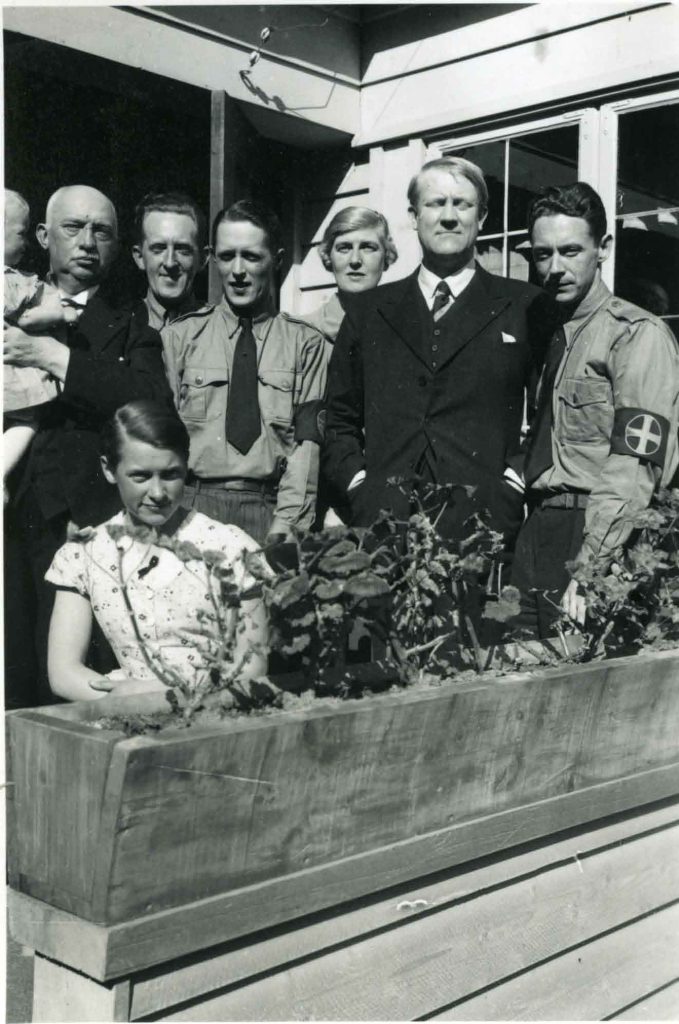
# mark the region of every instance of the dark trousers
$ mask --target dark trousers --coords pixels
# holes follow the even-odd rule
[[[49,685],[47,669],[47,656],[49,628],[56,590],[44,578],[59,547],[65,542],[69,517],[67,512],[45,520],[32,489],[28,488],[6,519],[5,549],[9,557],[5,567],[5,636],[9,642],[5,657],[6,693],[15,707],[58,702]],[[95,671],[105,673],[117,667],[117,662],[95,619],[87,662]]]
[[[263,545],[267,534],[273,521],[276,500],[273,493],[260,491],[228,490],[218,484],[199,481],[186,487],[182,504],[186,508],[200,512],[219,522],[238,526],[251,536],[258,544]]]
[[[536,506],[520,530],[516,545],[512,570],[512,582],[521,592],[521,614],[512,624],[541,638],[554,636],[554,627],[560,616],[559,604],[571,578],[565,564],[576,557],[582,544],[585,516],[585,509]]]

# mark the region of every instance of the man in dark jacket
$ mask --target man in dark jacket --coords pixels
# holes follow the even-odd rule
[[[552,301],[530,284],[488,274],[474,261],[475,243],[487,213],[488,191],[480,168],[461,158],[445,158],[427,163],[409,185],[410,218],[423,249],[422,265],[410,277],[346,299],[347,315],[340,330],[330,366],[325,457],[326,475],[348,497],[356,525],[369,525],[381,507],[391,507],[399,517],[409,514],[409,500],[389,478],[460,485],[439,525],[444,535],[457,540],[467,533],[472,512],[488,510],[490,525],[503,533],[509,551],[523,518],[522,481],[513,464],[520,459],[521,432],[527,389],[538,373],[552,329]],[[463,487],[475,487],[472,497]]]
[[[99,466],[98,437],[102,425],[121,404],[142,397],[172,400],[164,373],[160,336],[130,311],[114,307],[101,285],[115,258],[117,246],[117,217],[109,198],[91,187],[78,185],[61,188],[48,201],[45,222],[37,227],[37,238],[50,257],[50,281],[60,292],[63,304],[74,307],[79,317],[60,338],[28,335],[16,328],[5,328],[4,362],[19,366],[33,366],[48,372],[60,383],[61,394],[43,409],[39,429],[20,472],[11,513],[12,523],[28,557],[37,601],[37,648],[40,676],[40,698],[49,699],[46,678],[46,645],[53,595],[43,577],[58,547],[65,542],[68,523],[81,527],[98,524],[113,515],[120,505],[117,491],[105,482]]]

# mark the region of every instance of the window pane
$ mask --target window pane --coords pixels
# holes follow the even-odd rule
[[[502,245],[502,240],[497,240],[491,241],[477,241],[476,255],[479,263],[484,269],[490,273],[502,276],[505,275]]]
[[[679,177],[676,170],[679,165],[679,104],[622,114],[619,119],[616,241],[615,292],[628,299],[658,315],[668,318],[668,324],[679,334]]]
[[[577,180],[578,166],[579,126],[575,124],[518,137],[510,141],[508,205],[509,231],[526,229],[528,206],[541,187],[552,184],[567,184]]]
[[[622,114],[619,119],[618,154],[618,213],[626,213],[652,210],[679,205],[679,103],[666,106]]]
[[[493,234],[502,232],[504,221],[504,182],[505,142],[491,142],[448,151],[446,155],[461,156],[471,161],[481,168],[485,177],[489,193],[489,212],[483,228],[483,234]]]
[[[527,235],[513,236],[509,238],[509,277],[523,281],[529,281],[531,274],[531,252],[530,243]]]

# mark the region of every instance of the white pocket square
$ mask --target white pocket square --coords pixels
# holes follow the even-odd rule
[[[516,338],[510,334],[503,332],[501,332],[502,339],[503,343],[510,344],[516,344]]]

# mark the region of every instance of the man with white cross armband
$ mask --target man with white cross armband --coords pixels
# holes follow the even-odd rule
[[[551,634],[562,610],[582,624],[586,614],[585,600],[565,566],[569,562],[584,562],[594,557],[614,558],[631,536],[635,514],[647,508],[658,485],[667,486],[676,470],[678,455],[677,421],[679,416],[679,344],[667,326],[656,316],[612,294],[602,280],[600,268],[613,247],[601,198],[588,184],[578,182],[568,186],[550,187],[533,202],[529,215],[532,255],[539,279],[560,308],[562,326],[555,332],[546,356],[524,472],[530,512],[517,540],[513,580],[521,592],[521,624],[543,638]]]

